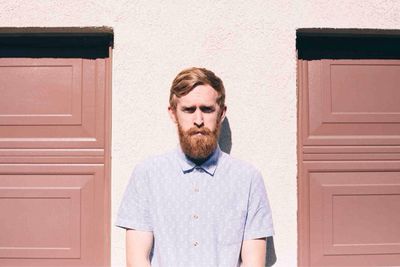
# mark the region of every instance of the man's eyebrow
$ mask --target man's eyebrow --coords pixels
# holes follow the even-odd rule
[[[195,105],[187,106],[182,105],[181,108],[184,109],[193,109],[194,108],[195,110],[196,106]]]
[[[186,106],[182,105],[181,108],[182,110],[197,109],[197,106],[196,105]],[[211,104],[212,105],[200,105],[199,108],[202,109],[215,109],[215,106]]]
[[[214,108],[214,105],[201,105],[200,108]]]

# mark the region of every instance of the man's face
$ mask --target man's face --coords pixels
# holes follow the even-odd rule
[[[177,124],[181,147],[185,154],[194,159],[203,159],[210,155],[214,150],[216,148],[220,129],[220,125],[225,116],[226,107],[222,108],[217,103],[218,94],[210,85],[199,85],[186,95],[175,99],[176,103],[176,110],[169,106],[169,112],[172,120]]]

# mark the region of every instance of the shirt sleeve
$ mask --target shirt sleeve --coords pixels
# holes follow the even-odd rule
[[[137,166],[133,171],[131,175],[119,208],[115,225],[122,228],[139,230],[146,231],[153,231],[151,220],[150,213],[148,185],[145,171],[142,167]]]
[[[266,237],[274,235],[273,223],[272,218],[272,214],[263,179],[261,174],[258,170],[253,177],[251,184],[249,196],[248,211],[245,225],[244,240],[254,239],[259,238]]]

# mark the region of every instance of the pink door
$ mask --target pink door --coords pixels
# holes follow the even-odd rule
[[[0,58],[0,266],[109,266],[110,250],[109,234],[110,220],[110,133],[110,57],[93,59],[77,58],[22,58]]]
[[[334,60],[325,59],[309,61],[298,60],[299,118],[299,259],[299,266],[400,266],[400,60]]]

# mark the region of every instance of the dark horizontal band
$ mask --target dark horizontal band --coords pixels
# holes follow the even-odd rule
[[[0,28],[0,57],[25,57],[40,58],[44,57],[67,58],[88,58],[92,59],[109,57],[109,47],[113,47],[113,29],[106,27],[92,27],[78,28],[75,27],[71,28]]]
[[[298,58],[305,60],[332,59],[400,59],[400,30],[387,30],[365,29],[298,29],[296,33],[296,46],[298,53]]]

